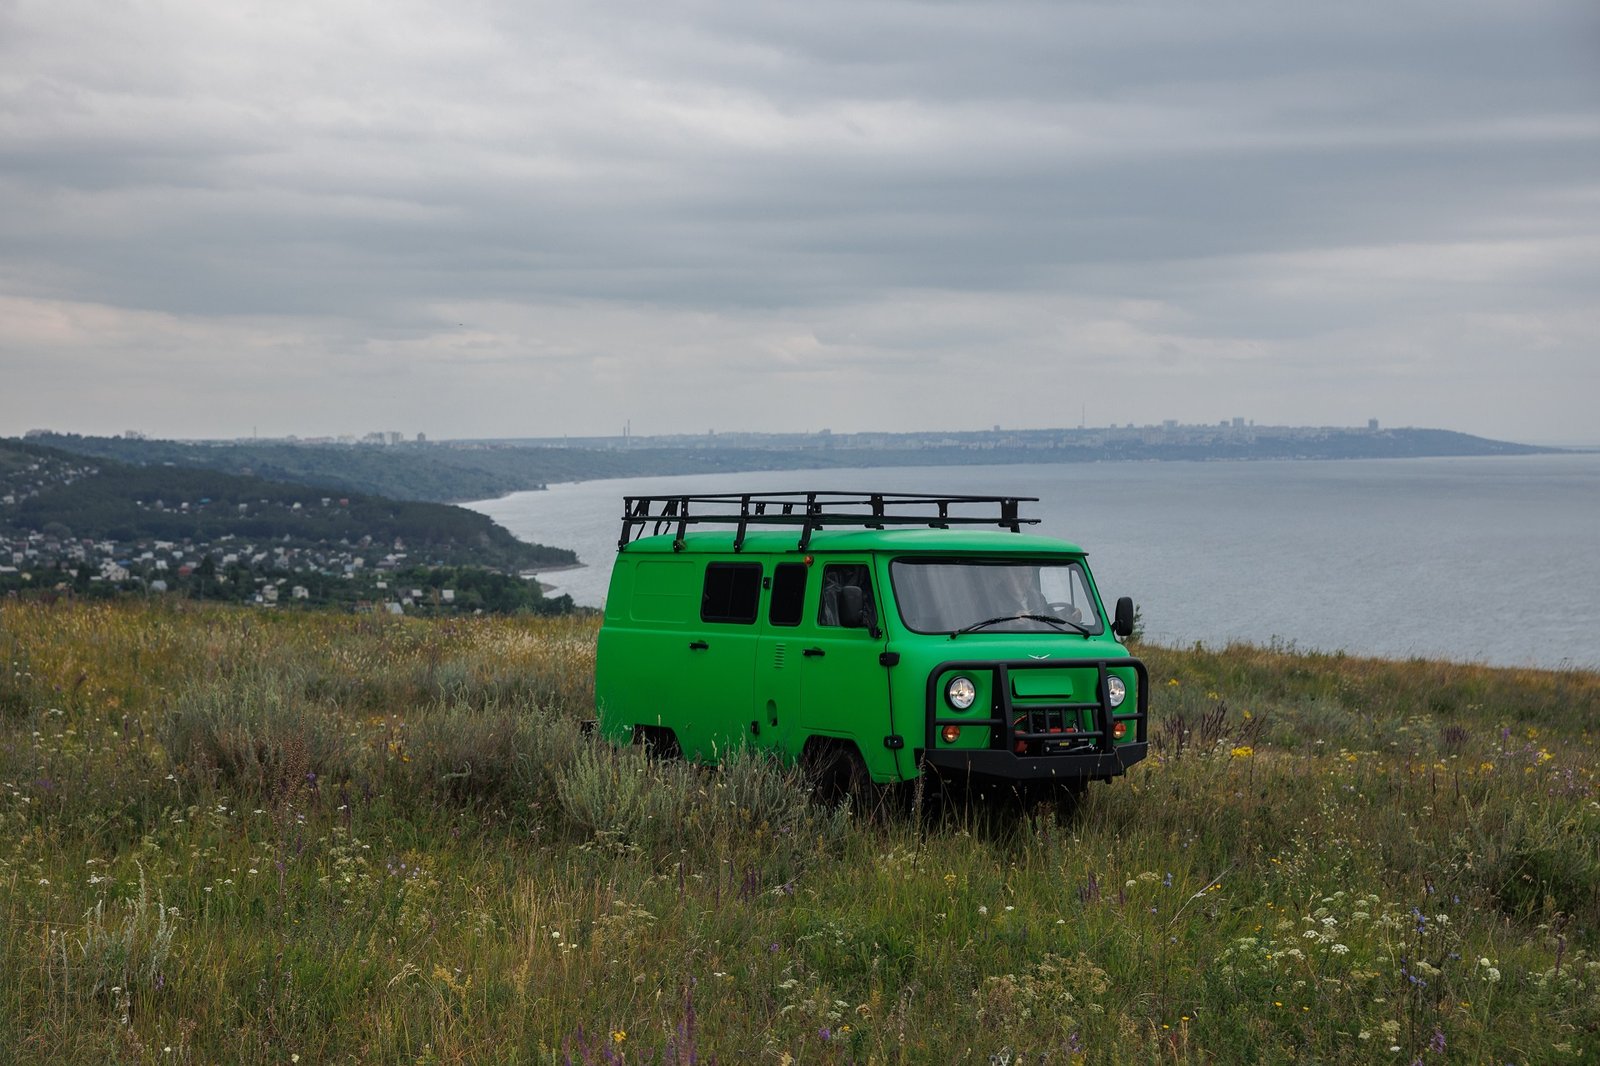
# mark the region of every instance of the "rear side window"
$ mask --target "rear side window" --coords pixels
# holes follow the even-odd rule
[[[757,619],[762,570],[760,563],[711,563],[706,566],[700,617],[702,621],[750,624]]]
[[[808,569],[803,563],[786,563],[776,566],[769,608],[769,623],[775,626],[796,626],[801,622]]]

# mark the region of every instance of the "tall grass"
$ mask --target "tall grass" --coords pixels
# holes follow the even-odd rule
[[[1262,648],[1143,649],[1156,690],[1153,756],[1125,779],[1091,790],[1073,814],[965,806],[867,819],[810,803],[794,773],[748,755],[715,772],[596,745],[576,725],[592,712],[593,623],[567,620],[410,620],[166,606],[0,603],[0,965],[0,1061],[127,1062],[874,1062],[1583,1062],[1600,1054],[1600,813],[1595,776],[1600,680],[1594,674],[1375,661]]]

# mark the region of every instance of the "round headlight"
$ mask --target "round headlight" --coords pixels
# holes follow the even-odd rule
[[[968,678],[964,676],[959,676],[952,679],[948,684],[946,690],[946,698],[949,705],[958,710],[967,710],[972,706],[976,698],[976,689],[974,683]]]
[[[1126,697],[1126,686],[1122,679],[1114,675],[1107,678],[1107,691],[1109,705],[1114,708],[1120,706]]]

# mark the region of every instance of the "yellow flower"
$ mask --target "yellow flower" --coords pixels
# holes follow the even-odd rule
[[[1233,758],[1248,758],[1253,756],[1254,751],[1252,746],[1244,745],[1235,747],[1230,751]]]
[[[624,1043],[627,1037],[626,1030],[618,1029],[612,1031],[611,1036],[614,1044],[620,1045]]]

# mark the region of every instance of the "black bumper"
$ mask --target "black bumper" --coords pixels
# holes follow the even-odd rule
[[[952,661],[939,664],[928,674],[926,698],[926,729],[923,762],[947,776],[1026,782],[1106,780],[1124,773],[1148,754],[1148,673],[1141,660],[1129,658],[1078,661]],[[1011,675],[1021,671],[1064,668],[1096,671],[1095,701],[1069,702],[1013,698]],[[987,718],[956,715],[947,709],[938,688],[939,677],[953,671],[993,672],[993,705]],[[1136,678],[1135,708],[1110,707],[1106,680],[1111,667],[1132,667]],[[940,747],[938,734],[944,725],[989,728],[991,740],[986,748]],[[1123,723],[1129,740],[1116,742],[1112,727]],[[1072,721],[1073,729],[1064,732],[1059,724]],[[1086,714],[1090,728],[1079,727]]]

